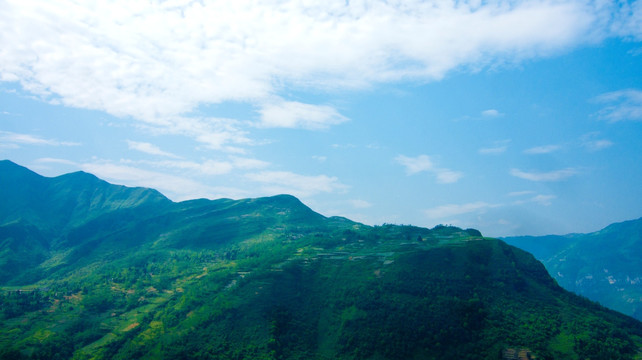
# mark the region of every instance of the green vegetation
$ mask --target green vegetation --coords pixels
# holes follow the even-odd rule
[[[586,234],[573,234],[562,236],[553,235],[538,237],[516,237],[504,239],[509,243],[532,253],[544,264],[549,272],[563,288],[598,302],[610,308],[642,320],[642,248],[642,218],[611,225],[597,232]]]
[[[113,188],[86,174],[80,174],[68,188],[43,191],[36,202],[66,203],[54,213],[20,198],[0,205],[0,239],[13,239],[2,243],[0,261],[22,261],[23,265],[0,268],[0,359],[499,359],[510,349],[528,349],[539,359],[635,359],[642,344],[642,324],[561,289],[532,255],[499,241],[482,237],[478,231],[441,225],[433,229],[396,225],[366,226],[341,218],[324,218],[290,196],[240,200],[192,201],[174,204],[142,189]],[[26,183],[47,187],[62,180],[42,178],[10,163],[0,162],[0,175],[21,172]],[[84,203],[89,214],[85,222],[73,197],[95,185],[100,185]],[[13,253],[39,248],[38,257],[15,260]],[[0,189],[22,186],[0,178]],[[95,199],[117,198],[118,206]],[[44,215],[53,217],[40,223]],[[4,208],[22,209],[15,213]]]

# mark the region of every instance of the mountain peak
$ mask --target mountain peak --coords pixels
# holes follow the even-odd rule
[[[8,160],[2,160],[0,164],[0,195],[4,202],[4,206],[0,208],[0,224],[10,222],[19,219],[35,224],[54,232],[59,231],[62,227],[71,226],[116,209],[171,202],[156,190],[144,188],[134,188],[118,185],[113,185],[91,174],[80,171],[66,174],[55,177],[45,177]]]

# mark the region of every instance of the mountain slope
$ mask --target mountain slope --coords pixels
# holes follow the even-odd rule
[[[7,160],[2,160],[0,164],[0,196],[3,200],[3,205],[0,209],[0,224],[6,223],[18,220],[35,225],[43,231],[47,233],[53,234],[83,223],[96,217],[115,210],[145,206],[149,208],[166,205],[172,203],[156,190],[141,188],[132,188],[110,184],[88,173],[78,172],[51,178],[46,178]]]
[[[562,290],[533,256],[496,239],[483,238],[477,230],[440,226],[433,229],[390,225],[370,227],[342,218],[325,218],[289,195],[241,200],[196,200],[177,203],[152,195],[156,192],[109,185],[83,173],[73,181],[39,177],[14,167],[18,175],[7,174],[7,178],[28,177],[30,182],[5,182],[17,194],[30,194],[23,186],[36,183],[43,189],[39,196],[60,209],[87,209],[86,218],[77,210],[39,223],[38,217],[48,215],[38,202],[26,199],[21,208],[17,197],[6,206],[21,210],[0,225],[0,237],[6,244],[0,260],[10,263],[26,252],[34,255],[0,289],[0,359],[129,359],[136,358],[159,359],[389,359],[510,358],[511,354],[528,353],[542,359],[635,359],[642,344],[642,324]],[[122,205],[110,206],[113,200],[93,209],[85,199],[118,199]],[[91,188],[91,197],[77,195]]]
[[[585,296],[606,306],[642,320],[642,249],[642,218],[611,225],[597,232],[586,234],[575,234],[560,236],[506,238],[505,241],[535,254],[544,264],[552,276],[566,289]]]
[[[173,203],[155,190],[112,185],[88,173],[78,172],[51,178],[44,177],[14,163],[5,160],[0,162],[0,196],[3,200],[0,210],[0,285],[9,283],[22,284],[33,282],[44,276],[52,259],[69,258],[69,253],[73,252],[67,243],[75,238],[81,238],[87,243],[82,231],[86,228],[98,237],[104,236],[104,232],[96,231],[98,224],[115,229],[120,226],[116,218],[121,217],[120,223],[143,219],[164,209]],[[59,261],[52,262],[57,266]]]

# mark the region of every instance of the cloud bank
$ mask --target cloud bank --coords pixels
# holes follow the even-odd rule
[[[212,125],[211,119],[193,119],[185,116],[200,105],[232,101],[256,104],[262,126],[324,128],[347,120],[330,105],[301,104],[284,98],[283,89],[351,89],[368,87],[375,84],[409,79],[427,81],[440,79],[455,68],[476,71],[482,67],[555,54],[582,43],[595,41],[613,34],[638,34],[639,2],[628,8],[588,1],[368,1],[327,1],[315,3],[277,0],[247,1],[118,1],[85,3],[71,0],[49,1],[8,1],[0,4],[0,81],[19,83],[24,90],[48,101],[78,108],[101,110],[119,117],[130,117],[171,132],[193,137],[218,149],[224,149],[226,144],[244,140],[235,123],[233,129]],[[488,116],[500,115],[496,110],[486,110]],[[207,128],[206,134],[194,128]]]

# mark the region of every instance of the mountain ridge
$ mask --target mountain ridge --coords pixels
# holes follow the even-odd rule
[[[509,243],[532,253],[543,262],[550,274],[566,289],[587,297],[606,306],[642,320],[642,268],[642,260],[639,255],[642,251],[642,218],[607,225],[604,229],[585,234],[552,235],[540,237],[509,237],[503,239]]]
[[[545,359],[632,359],[641,355],[642,323],[564,291],[531,254],[496,239],[483,237],[477,230],[442,225],[431,229],[405,225],[367,226],[344,218],[321,216],[291,195],[249,199],[194,200],[176,203],[140,189],[145,196],[82,174],[62,178],[33,177],[33,182],[10,182],[6,171],[0,172],[0,183],[16,188],[35,184],[54,208],[66,210],[65,216],[39,223],[41,217],[52,213],[30,199],[22,213],[0,218],[0,359],[120,359],[143,358],[226,359],[406,359],[413,358],[436,359],[465,358],[499,359],[517,350]],[[112,193],[127,206],[112,207],[102,201]],[[0,214],[7,214],[6,208],[19,209],[13,202],[0,203]],[[88,210],[85,219],[75,208]],[[91,188],[93,196],[78,195]],[[103,205],[92,208],[90,198]]]
[[[25,221],[42,224],[40,227],[44,230],[53,232],[61,230],[64,226],[76,224],[76,217],[80,222],[92,217],[92,212],[101,213],[106,210],[116,210],[120,208],[134,207],[152,202],[157,205],[171,201],[155,190],[144,188],[134,188],[110,184],[87,172],[76,172],[49,178],[40,175],[28,169],[4,159],[0,164],[0,195],[4,200],[4,205],[0,210],[0,223],[16,220],[15,215],[20,213],[26,216]],[[19,183],[24,186],[16,188],[14,183]],[[26,214],[21,209],[29,209]]]

